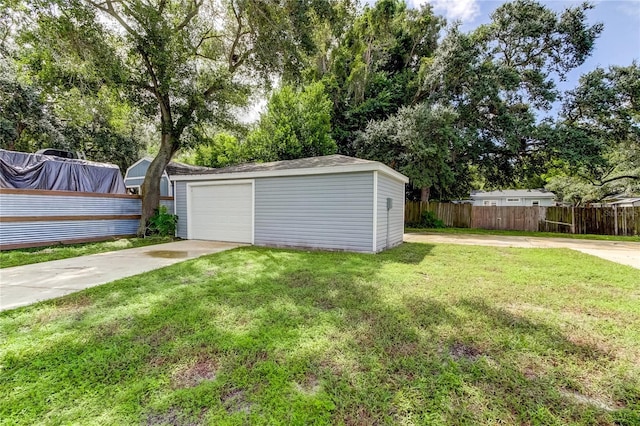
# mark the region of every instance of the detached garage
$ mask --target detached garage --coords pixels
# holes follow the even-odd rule
[[[174,183],[175,213],[179,216],[177,233],[180,238],[224,241],[269,246],[313,248],[375,253],[402,243],[404,222],[404,186],[408,181],[407,177],[378,162],[338,155],[267,163],[254,163],[212,170],[171,176]]]

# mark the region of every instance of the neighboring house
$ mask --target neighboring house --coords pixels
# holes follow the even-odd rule
[[[403,239],[405,188],[408,178],[381,163],[339,155],[332,155],[268,163],[254,163],[204,171],[185,170],[169,177],[174,184],[175,212],[178,216],[177,235],[182,238],[246,243],[258,245],[326,249],[374,253],[401,244]]]
[[[622,198],[616,201],[610,202],[602,205],[605,206],[628,207],[640,207],[640,197],[631,197],[627,198]]]
[[[161,196],[173,196],[173,190],[170,178],[173,175],[194,172],[201,172],[213,170],[211,168],[196,166],[174,162],[170,162],[166,167],[163,173],[160,186]],[[127,169],[124,179],[125,185],[129,193],[140,194],[140,189],[144,180],[148,168],[153,158],[146,157],[139,160]]]
[[[506,190],[490,191],[486,192],[482,191],[473,191],[470,196],[473,201],[474,206],[555,206],[555,194],[544,190],[530,189],[532,190]]]

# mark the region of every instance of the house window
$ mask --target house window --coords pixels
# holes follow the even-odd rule
[[[518,203],[520,202],[520,198],[507,198],[506,201],[508,203]]]
[[[532,206],[538,206],[540,205],[540,201],[538,200],[532,200]]]
[[[497,201],[495,200],[483,200],[483,206],[497,206]]]

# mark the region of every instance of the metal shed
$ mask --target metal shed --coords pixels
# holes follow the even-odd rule
[[[374,253],[400,244],[403,238],[405,185],[408,181],[407,177],[378,162],[339,155],[326,156],[267,163],[254,163],[200,172],[185,172],[169,177],[174,182],[175,212],[179,216],[177,233],[180,238],[237,242],[268,246],[313,248]]]

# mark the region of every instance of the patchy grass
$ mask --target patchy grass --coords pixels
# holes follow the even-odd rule
[[[640,242],[640,235],[632,236],[618,236],[606,235],[584,234],[570,234],[546,232],[517,231],[507,230],[491,230],[471,228],[417,228],[407,227],[404,232],[421,233],[435,233],[458,234],[502,235],[507,236],[543,237],[552,238],[563,238],[576,239],[599,240],[622,241]]]
[[[208,256],[49,301],[0,314],[0,424],[142,424],[150,425],[233,424],[609,424],[640,425],[640,283],[637,270],[568,250],[499,248],[446,245],[406,244],[378,255],[294,251],[247,247]]]
[[[4,268],[23,265],[63,259],[106,252],[145,246],[170,242],[174,240],[172,237],[148,237],[144,238],[123,238],[101,242],[68,245],[62,244],[52,246],[12,250],[4,251],[0,251],[0,268]]]

